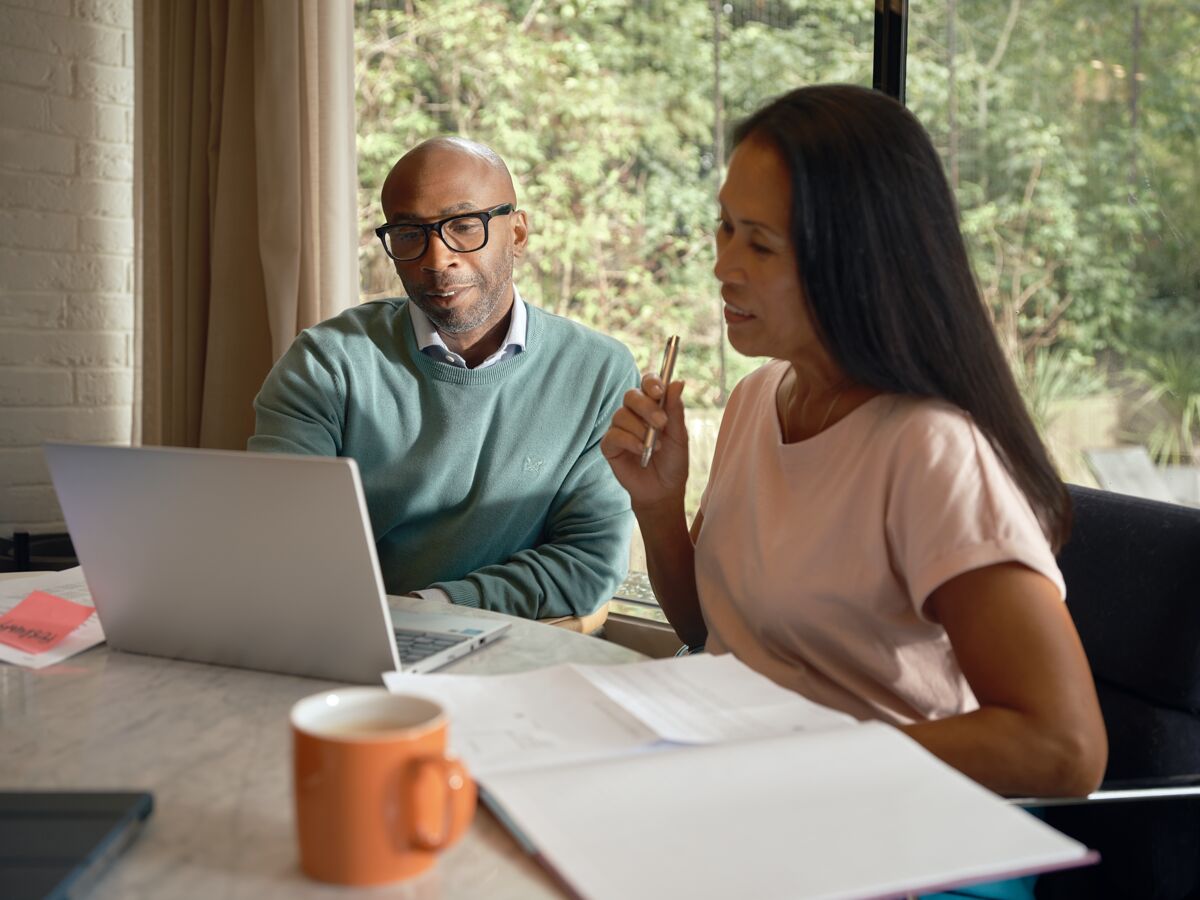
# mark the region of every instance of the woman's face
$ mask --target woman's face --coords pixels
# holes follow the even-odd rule
[[[716,240],[717,260],[713,272],[720,282],[730,345],[746,356],[767,356],[791,360],[803,358],[821,349],[798,275],[796,259],[790,238],[791,181],[782,158],[772,144],[750,137],[733,151],[725,181],[719,194],[720,216]]]

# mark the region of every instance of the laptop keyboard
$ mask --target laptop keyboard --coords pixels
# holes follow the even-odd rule
[[[395,635],[398,652],[402,663],[407,664],[419,661],[444,649],[471,640],[466,636],[396,629]]]

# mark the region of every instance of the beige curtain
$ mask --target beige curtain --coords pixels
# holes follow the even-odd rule
[[[356,303],[358,290],[356,235],[352,0],[138,0],[135,32],[137,95],[135,136],[138,261],[136,265],[135,443],[241,449],[254,428],[252,401],[269,369],[300,330]]]

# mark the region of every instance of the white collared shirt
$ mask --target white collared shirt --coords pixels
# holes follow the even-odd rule
[[[417,344],[421,351],[435,360],[462,368],[470,368],[462,356],[449,349],[429,318],[416,304],[410,301],[408,306]],[[509,327],[499,349],[479,363],[476,369],[483,369],[514,356],[525,349],[527,332],[527,314],[523,301],[514,284],[513,291],[513,302]]]

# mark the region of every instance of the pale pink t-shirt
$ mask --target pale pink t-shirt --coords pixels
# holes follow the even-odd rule
[[[731,652],[757,671],[813,700],[856,716],[901,724],[967,712],[979,706],[960,669],[944,629],[921,614],[930,592],[956,575],[991,564],[1014,560],[1048,577],[1065,596],[1063,580],[1037,518],[981,432],[964,412],[943,402],[892,395],[877,396],[810,440],[784,445],[778,419],[775,395],[788,364],[774,360],[745,378],[732,393],[722,421],[708,485],[701,503],[703,521],[696,547],[696,578],[711,653]]]

